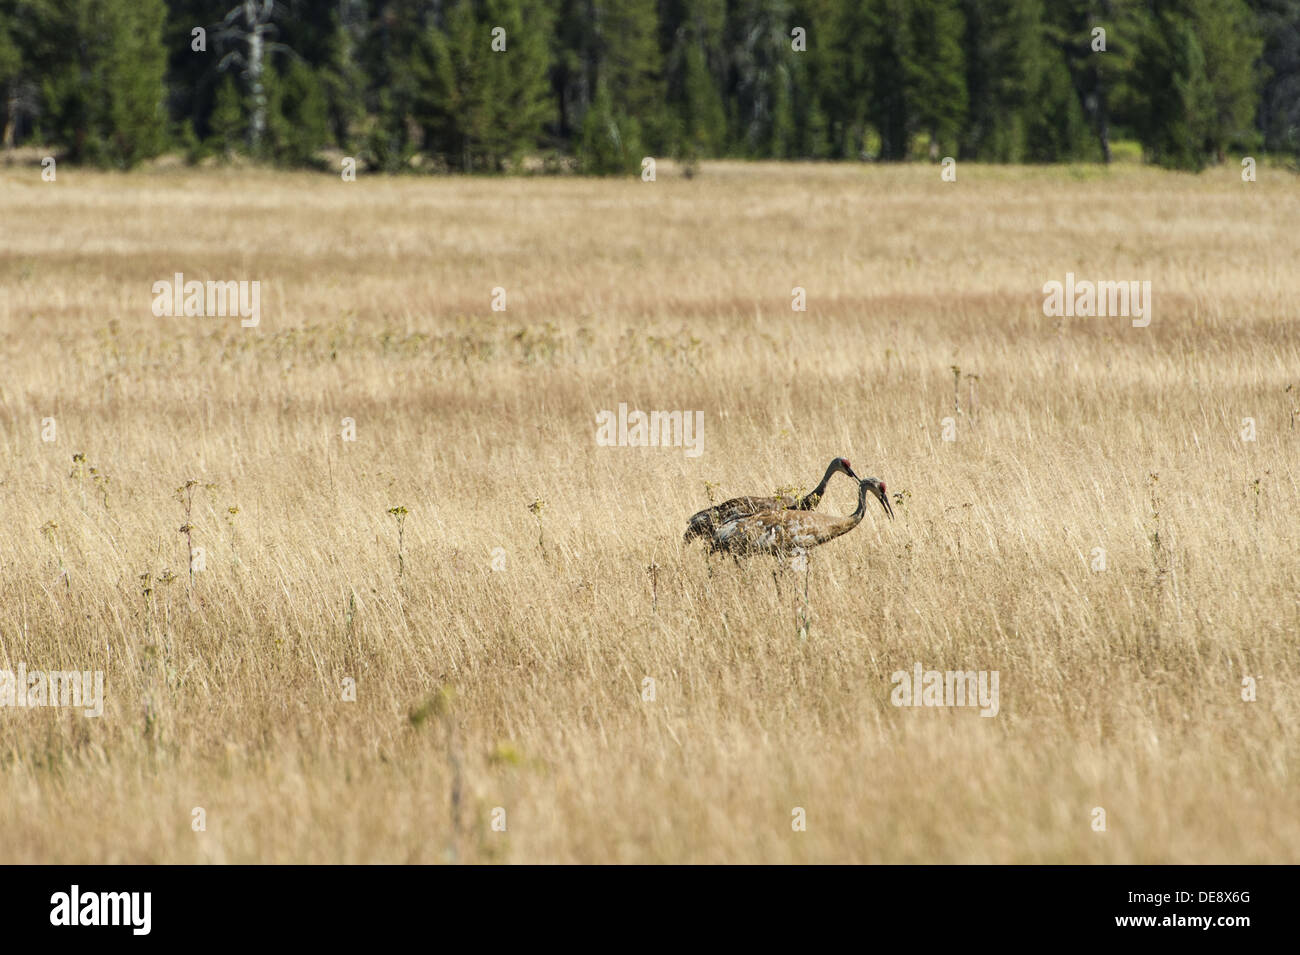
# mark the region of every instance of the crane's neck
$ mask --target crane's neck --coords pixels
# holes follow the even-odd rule
[[[865,514],[868,487],[865,482],[860,481],[857,508],[850,516],[853,521],[853,526],[862,521]]]
[[[811,510],[816,508],[825,492],[829,482],[836,470],[836,466],[833,462],[827,469],[819,484],[808,494],[801,498],[798,504],[798,509],[805,510]]]
[[[847,533],[856,527],[864,519],[868,489],[866,484],[860,482],[858,504],[854,512],[847,516],[836,520],[827,527],[825,535],[819,540],[819,544]]]

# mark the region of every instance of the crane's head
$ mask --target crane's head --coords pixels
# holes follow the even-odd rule
[[[859,480],[857,476],[851,468],[849,460],[843,457],[839,457],[833,461],[831,467],[832,471],[839,471],[847,475],[855,481]]]
[[[894,517],[892,509],[888,499],[887,490],[885,483],[877,478],[869,477],[861,480],[861,485],[872,493],[879,501],[891,519]]]

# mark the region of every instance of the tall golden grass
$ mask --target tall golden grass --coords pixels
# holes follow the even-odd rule
[[[716,164],[688,180],[661,165],[658,180],[341,178],[268,172],[163,170],[125,175],[9,169],[0,176],[0,668],[104,670],[107,702],[98,720],[67,709],[0,708],[0,862],[1294,862],[1300,854],[1300,519],[1300,268],[1296,178],[1272,169],[1243,184],[1234,166],[1192,177],[1139,168],[961,167],[957,183],[941,183],[938,168]],[[736,565],[680,543],[687,517],[710,499],[814,483],[835,454],[888,483],[898,519],[873,506],[859,528],[811,555],[805,639],[790,603],[804,581],[787,571],[779,596],[767,557]],[[1088,279],[1152,281],[1154,319],[1044,317],[1042,285],[1069,272]],[[261,281],[263,319],[153,317],[151,284],[179,272],[192,279]],[[892,706],[891,673],[923,667],[1000,672],[1000,712]],[[596,445],[596,412],[629,409],[704,411],[703,453]],[[821,508],[846,514],[855,490],[838,476]],[[207,563],[189,585],[186,522]],[[188,520],[175,490],[196,480]],[[793,287],[807,289],[808,311],[791,311]]]

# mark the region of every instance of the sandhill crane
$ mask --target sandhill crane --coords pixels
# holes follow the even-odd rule
[[[884,483],[876,478],[864,478],[859,483],[859,498],[856,510],[850,515],[843,517],[785,509],[770,509],[724,522],[713,532],[710,551],[726,551],[736,558],[758,553],[772,554],[782,560],[796,553],[803,553],[850,531],[864,519],[867,492],[876,496],[892,520],[893,515]]]
[[[778,511],[784,509],[796,511],[811,511],[816,509],[832,476],[838,472],[844,473],[854,480],[858,480],[847,459],[840,456],[830,462],[821,481],[809,494],[794,500],[772,497],[738,497],[701,511],[691,517],[682,540],[689,542],[696,537],[710,537],[725,523],[767,511]]]

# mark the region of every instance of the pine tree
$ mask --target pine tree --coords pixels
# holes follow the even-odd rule
[[[597,85],[596,95],[584,117],[578,154],[581,170],[589,174],[600,175],[626,174],[634,171],[638,166],[643,152],[640,125],[624,112],[616,109],[606,84],[602,82]]]
[[[351,150],[357,145],[365,124],[365,106],[367,79],[362,59],[367,24],[364,0],[338,0],[336,21],[332,25],[327,51],[320,69],[320,80],[332,137],[343,148]]]
[[[1022,109],[1024,137],[1022,159],[1029,162],[1049,163],[1083,159],[1095,161],[1102,159],[1099,143],[1088,123],[1075,91],[1068,68],[1055,49],[1044,46],[1038,52],[1042,62],[1031,72],[1038,78],[1029,100]]]
[[[923,131],[929,135],[931,157],[936,159],[955,150],[958,134],[965,122],[968,102],[962,45],[964,20],[956,0],[913,0],[907,18],[907,40],[903,55],[909,117],[908,126],[913,131]]]
[[[680,103],[683,120],[683,153],[689,157],[714,156],[726,148],[726,114],[715,76],[708,63],[706,45],[696,37],[686,40],[684,52],[683,84]]]
[[[1192,21],[1185,11],[1171,5],[1154,13],[1144,26],[1137,57],[1138,87],[1148,91],[1148,96],[1137,111],[1137,132],[1150,160],[1168,168],[1199,170],[1205,166],[1203,139],[1198,130],[1198,119],[1208,100],[1204,56]]]
[[[51,68],[44,83],[45,127],[56,144],[67,147],[72,161],[84,160],[104,165],[128,167],[160,153],[166,144],[165,83],[165,54],[160,38],[166,11],[161,0],[78,0],[68,5],[42,5],[39,12],[47,29],[52,29],[69,52],[66,59]]]
[[[1300,0],[1252,0],[1264,40],[1262,56],[1263,81],[1260,97],[1257,123],[1267,149],[1273,151],[1288,152],[1300,158]]]
[[[328,141],[326,102],[317,75],[299,58],[289,58],[286,66],[271,71],[268,76],[268,92],[269,100],[267,138],[270,155],[279,162],[291,165],[309,164],[316,154]]]
[[[1202,111],[1198,128],[1204,150],[1221,163],[1229,145],[1242,142],[1249,136],[1258,102],[1258,77],[1257,66],[1263,51],[1263,41],[1256,18],[1242,0],[1191,0],[1189,12],[1205,58],[1206,100],[1197,106]]]
[[[733,11],[729,27],[731,118],[733,144],[745,155],[767,158],[788,156],[793,142],[794,128],[792,84],[799,54],[793,52],[789,34],[790,8],[786,0],[742,0]]]
[[[503,28],[506,50],[486,53],[485,90],[488,118],[484,140],[487,164],[499,170],[538,147],[544,126],[555,117],[549,85],[550,53],[547,38],[551,28],[547,11],[537,0],[491,0],[487,5],[486,21],[492,29]]]
[[[580,131],[575,148],[580,167],[587,171],[602,174],[630,171],[638,166],[643,152],[665,153],[671,148],[679,128],[665,108],[666,92],[659,43],[659,22],[655,6],[638,0],[591,0],[566,6],[568,14],[559,31],[565,42],[558,78],[562,86],[563,112],[566,123],[577,123]]]
[[[571,154],[588,172],[634,172],[642,155],[861,158],[907,159],[927,139],[934,156],[954,151],[965,159],[1046,162],[1107,157],[1112,126],[1139,138],[1150,161],[1193,170],[1235,148],[1300,151],[1300,0],[436,0],[333,0],[318,4],[265,0],[89,0],[87,0],[0,0],[0,143],[7,146],[39,136],[76,159],[126,167],[197,134],[226,149],[243,148],[285,164],[308,162],[325,146],[343,145],[384,170],[408,169],[418,150],[456,170],[504,170],[535,149]],[[191,50],[191,30],[206,27],[210,50]],[[491,49],[496,28],[504,31],[505,50]],[[1094,46],[1097,27],[1106,29],[1106,50]],[[791,48],[795,27],[807,46]]]
[[[1257,101],[1257,62],[1264,48],[1254,16],[1241,0],[1171,0],[1157,4],[1143,34],[1137,68],[1138,89],[1145,92],[1135,110],[1139,136],[1152,161],[1174,168],[1200,170],[1210,158],[1220,162],[1228,145],[1248,137]]]
[[[827,117],[832,157],[859,159],[865,152],[868,117],[874,96],[876,71],[872,68],[873,42],[881,27],[873,7],[875,0],[838,0],[830,16],[829,38],[825,40],[821,60],[824,65],[821,101]]]
[[[551,117],[546,13],[534,0],[490,0],[484,3],[458,0],[446,10],[445,26],[428,28],[412,59],[412,71],[419,85],[413,101],[413,117],[424,130],[426,150],[443,157],[450,166],[465,171],[476,169],[500,170],[523,153],[537,147],[544,123]]]
[[[726,12],[724,0],[682,0],[678,3],[666,3],[662,24],[667,45],[663,73],[665,96],[674,126],[670,138],[676,154],[689,161],[723,153],[727,146],[726,113],[722,95],[723,33]]]
[[[828,98],[832,91],[834,58],[833,39],[835,0],[795,0],[790,17],[790,27],[803,27],[806,50],[792,57],[792,110],[796,131],[792,156],[821,159],[828,158],[832,153],[832,134]]]
[[[18,25],[14,0],[1,0],[0,5],[0,132],[0,147],[11,149],[15,144],[16,132],[21,110],[21,102],[24,77],[24,66],[19,44],[15,35],[15,29]]]
[[[965,24],[963,43],[968,104],[967,118],[960,139],[960,155],[966,159],[989,161],[1021,161],[1026,157],[1030,112],[1034,110],[1036,93],[1040,86],[1048,52],[1043,34],[1041,0],[963,0],[962,8]]]
[[[419,146],[413,135],[418,129],[414,114],[423,85],[422,60],[426,53],[418,48],[429,41],[428,30],[433,26],[424,3],[419,0],[375,0],[371,20],[359,52],[359,61],[368,79],[365,120],[358,136],[363,144],[362,155],[369,165],[390,172],[405,169]]]
[[[899,161],[907,158],[911,136],[909,75],[906,67],[911,39],[908,24],[909,0],[865,0],[869,26],[866,38],[865,51],[870,73],[870,90],[868,98],[868,116],[880,140],[880,160]]]
[[[246,143],[247,120],[243,108],[243,101],[233,77],[227,74],[223,78],[217,89],[214,106],[209,119],[210,136],[208,141],[227,155],[233,154],[243,148]]]

